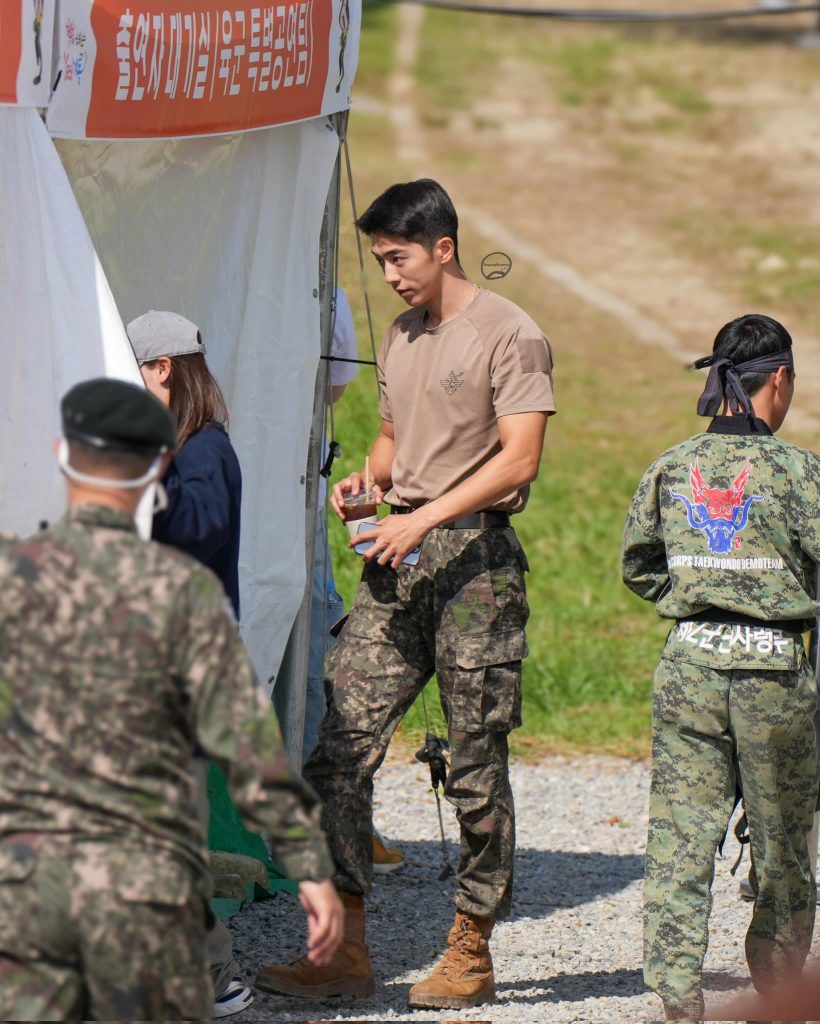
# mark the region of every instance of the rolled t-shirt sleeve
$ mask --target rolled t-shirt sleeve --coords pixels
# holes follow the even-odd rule
[[[534,412],[545,412],[550,415],[556,411],[552,386],[552,354],[547,338],[536,330],[534,324],[532,329],[520,328],[505,342],[496,347],[490,366],[493,395],[493,406],[497,417],[519,413]]]

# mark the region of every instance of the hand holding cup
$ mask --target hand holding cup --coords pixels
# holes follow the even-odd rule
[[[362,490],[356,494],[349,492],[345,495],[343,506],[345,524],[351,538],[355,538],[363,524],[378,526],[379,518],[376,511],[378,503],[375,491],[371,488],[370,490]]]

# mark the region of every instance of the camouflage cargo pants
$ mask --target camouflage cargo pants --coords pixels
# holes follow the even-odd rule
[[[205,901],[190,866],[159,856],[96,843],[69,844],[50,835],[18,833],[0,839],[0,1020],[211,1020],[213,999],[205,952]]]
[[[752,858],[760,888],[746,937],[746,955],[754,985],[765,992],[775,981],[801,969],[810,946],[815,912],[815,893],[807,841],[817,797],[817,759],[813,720],[817,691],[800,640],[787,634],[763,650],[734,645],[727,655],[719,653],[726,640],[708,631],[745,629],[733,626],[700,626],[694,635],[685,623],[673,630],[655,675],[653,705],[653,759],[644,896],[644,978],[663,1000],[668,1012],[699,1020],[703,1012],[701,973],[707,942],[715,853],[733,808],[736,778],[741,782],[750,831]]]
[[[342,635],[327,657],[325,672],[327,709],[316,748],[304,771],[324,802],[323,824],[336,865],[335,884],[342,890],[358,894],[369,892],[372,863],[372,777],[382,762],[395,727],[435,671],[451,744],[451,769],[444,796],[456,807],[461,834],[456,903],[460,910],[493,920],[505,917],[510,909],[514,844],[514,808],[508,773],[508,732],[520,724],[522,658],[527,654],[524,629],[528,614],[524,581],[526,560],[512,528],[484,530],[434,530],[426,537],[418,565],[390,568],[368,563]]]

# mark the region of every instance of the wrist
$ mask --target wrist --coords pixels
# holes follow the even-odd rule
[[[426,531],[430,531],[445,521],[445,517],[441,515],[435,502],[431,502],[417,508],[412,517],[417,520],[418,524],[424,527]]]

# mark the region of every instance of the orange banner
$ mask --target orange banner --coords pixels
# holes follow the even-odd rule
[[[60,0],[57,60],[60,78],[49,108],[48,125],[53,134],[92,138],[135,138],[176,137],[239,131],[309,118],[349,107],[350,84],[355,70],[356,48],[347,53],[352,6],[359,14],[359,0],[282,0],[255,7],[253,0],[227,0],[213,5],[197,0],[142,0]]]
[[[22,14],[20,0],[0,0],[0,103],[7,104],[17,102],[17,79],[22,49]]]

